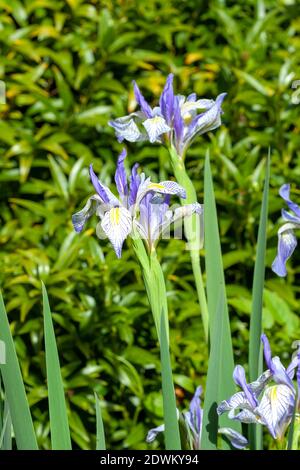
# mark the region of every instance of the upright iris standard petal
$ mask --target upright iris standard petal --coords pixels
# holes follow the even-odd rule
[[[243,449],[248,446],[248,441],[246,438],[236,431],[232,429],[227,427],[223,427],[218,430],[218,433],[223,435],[227,437],[231,443],[233,447],[237,448],[238,449]]]
[[[174,107],[174,119],[173,123],[175,136],[175,140],[177,148],[180,148],[181,142],[183,138],[184,132],[184,117],[182,116],[179,98],[175,96]]]
[[[119,155],[117,163],[117,167],[115,175],[115,182],[120,196],[126,196],[128,193],[127,177],[125,168],[124,163],[127,153],[125,149],[123,149],[120,155]]]
[[[99,196],[100,195],[92,195],[88,200],[86,204],[83,209],[82,209],[73,215],[72,216],[72,221],[74,228],[77,233],[81,232],[85,224],[90,217],[96,212],[97,208],[102,202],[102,201]]]
[[[245,371],[243,367],[239,365],[237,365],[234,370],[233,375],[234,380],[236,384],[240,386],[243,390],[247,399],[252,407],[254,408],[257,406],[257,402],[256,398],[254,394],[246,382]]]
[[[263,349],[265,361],[267,365],[269,370],[270,370],[272,374],[274,370],[272,359],[272,354],[270,344],[266,334],[263,333],[261,336],[261,340],[263,344]]]
[[[173,118],[174,112],[174,102],[173,79],[173,74],[169,74],[164,88],[160,98],[160,107],[162,115],[168,125],[172,125]]]
[[[123,243],[132,230],[132,218],[130,212],[124,207],[115,207],[106,212],[102,220],[101,225],[104,232],[110,241],[115,251],[118,258],[122,257],[121,256]]]
[[[287,371],[282,364],[278,356],[272,358],[271,348],[267,337],[265,334],[261,334],[261,339],[263,343],[264,355],[266,363],[271,373],[273,379],[276,383],[283,384],[287,385],[292,390],[294,389],[292,381]]]
[[[286,263],[293,253],[297,245],[297,240],[292,229],[288,228],[292,224],[285,224],[278,232],[278,244],[277,255],[272,265],[272,269],[278,276],[282,277],[286,276],[287,272],[286,267]]]
[[[141,182],[141,178],[137,170],[139,166],[137,162],[132,168],[130,179],[129,192],[129,205],[130,207],[134,205],[135,204],[138,191]]]
[[[153,115],[152,109],[145,99],[140,90],[136,82],[134,80],[133,82],[134,88],[134,92],[136,100],[141,109],[141,110],[145,115],[147,118],[151,118]]]
[[[203,411],[201,408],[201,401],[202,387],[198,386],[190,404],[189,413],[193,427],[198,434],[200,435],[202,426],[202,419]]]

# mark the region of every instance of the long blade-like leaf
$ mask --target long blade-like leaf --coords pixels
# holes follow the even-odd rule
[[[164,413],[165,435],[165,444],[167,450],[181,450],[181,445],[179,429],[176,406],[175,393],[173,384],[169,348],[164,315],[162,312],[161,318],[160,337],[161,359],[162,388],[163,394],[163,407]]]
[[[216,367],[216,364],[222,364],[223,360],[222,355],[222,341],[224,321],[224,311],[225,307],[224,302],[224,297],[220,289],[219,300],[217,310],[213,316],[213,321],[211,324],[211,329],[212,333],[211,338],[211,346],[208,367],[205,396],[203,415],[201,449],[208,450],[213,450],[217,448],[218,426],[218,416],[216,410],[220,394],[220,390],[222,386],[222,367]]]
[[[10,329],[1,292],[0,295],[0,339],[5,343],[6,349],[6,364],[0,364],[0,368],[6,395],[8,402],[18,450],[37,450],[37,444],[33,425],[24,385]]]
[[[252,295],[252,308],[250,320],[249,362],[249,376],[251,382],[256,380],[261,370],[262,356],[260,357],[261,344],[262,324],[263,294],[265,274],[265,259],[267,231],[268,209],[269,180],[270,176],[270,151],[269,153],[266,166],[266,172],[263,195],[258,232],[258,238],[256,256],[254,271]],[[252,425],[249,429],[249,434],[250,448],[258,450],[262,449],[262,431],[261,427]]]
[[[42,282],[43,303],[44,321],[45,349],[47,378],[48,384],[48,395],[49,405],[50,423],[52,450],[71,450],[71,442],[67,414],[65,398],[63,385],[60,368],[59,359],[57,348],[49,303],[46,288]]]
[[[268,201],[269,185],[270,163],[270,154],[267,161],[265,181],[263,195],[258,233],[258,238],[253,282],[252,297],[252,309],[250,323],[249,365],[250,382],[256,380],[258,375],[260,347],[262,328],[262,319],[263,293],[265,273],[266,234],[268,215]]]
[[[207,288],[208,308],[211,322],[210,327],[210,338],[214,338],[217,334],[213,331],[214,325],[222,324],[222,340],[220,345],[221,349],[220,353],[222,360],[216,363],[212,363],[211,366],[220,378],[220,385],[218,398],[218,402],[228,398],[235,392],[235,389],[232,377],[234,366],[233,353],[229,319],[224,275],[221,250],[216,206],[209,157],[207,153],[205,164],[204,187],[204,223],[205,245],[206,280]],[[240,432],[240,423],[228,419],[224,414],[219,420],[222,427],[230,427]],[[222,315],[224,318],[218,318],[218,321],[214,321],[214,315]],[[217,309],[218,298],[221,305],[225,306],[221,309]]]
[[[96,450],[106,450],[105,436],[103,423],[101,410],[99,398],[95,392],[96,413]]]

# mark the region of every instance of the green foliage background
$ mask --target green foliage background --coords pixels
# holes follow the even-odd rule
[[[206,149],[210,148],[215,182],[236,362],[244,364],[247,360],[251,290],[258,220],[262,193],[263,169],[269,145],[272,150],[270,217],[268,227],[267,272],[263,321],[275,352],[288,361],[291,341],[300,337],[299,310],[299,250],[290,262],[288,280],[277,279],[269,268],[276,253],[278,220],[282,203],[277,193],[281,184],[291,181],[293,197],[300,202],[299,127],[299,104],[291,82],[300,78],[300,5],[295,1],[265,1],[137,0],[93,1],[75,0],[0,0],[0,79],[6,83],[6,104],[0,105],[0,222],[0,281],[26,384],[40,447],[49,449],[50,443],[43,337],[40,278],[46,284],[53,313],[74,445],[83,449],[95,448],[95,422],[94,389],[103,401],[103,418],[109,448],[146,448],[145,435],[150,426],[161,423],[162,413],[158,349],[151,315],[139,269],[128,247],[119,262],[110,246],[95,237],[95,218],[81,236],[72,231],[71,216],[92,192],[87,167],[91,161],[104,182],[110,184],[120,146],[106,122],[112,117],[122,116],[135,108],[131,83],[135,78],[148,98],[155,103],[169,72],[174,72],[177,91],[186,95],[193,91],[202,96],[214,98],[220,92],[227,92],[222,127],[197,141],[189,151],[187,164],[199,194],[199,202],[203,201],[203,168]],[[167,282],[171,329],[171,346],[178,406],[186,406],[196,386],[205,383],[207,354],[188,254],[183,240],[160,242],[159,251]],[[129,163],[140,162],[156,179],[171,176],[167,152],[158,146],[128,145]]]

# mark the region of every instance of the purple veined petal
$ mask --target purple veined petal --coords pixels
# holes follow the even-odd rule
[[[258,418],[254,411],[248,410],[249,409],[244,409],[235,415],[231,414],[231,411],[228,415],[229,418],[242,423],[249,424],[262,424],[262,422],[260,418]]]
[[[278,232],[278,242],[277,255],[272,265],[272,269],[278,276],[282,277],[286,276],[287,272],[286,267],[286,263],[293,253],[297,245],[297,240],[294,234],[293,230],[288,228],[291,224],[285,224]]]
[[[90,178],[93,185],[96,191],[100,197],[104,204],[118,205],[120,205],[119,201],[110,190],[108,187],[101,183],[94,172],[92,163],[89,168]]]
[[[181,198],[185,199],[186,197],[186,192],[184,188],[174,181],[170,181],[166,180],[168,181],[163,181],[159,183],[155,183],[149,182],[148,186],[147,187],[147,191],[152,191],[157,192],[162,194],[175,195],[179,196]]]
[[[211,99],[199,99],[201,100],[193,101],[186,101],[180,105],[181,113],[183,119],[185,123],[186,124],[187,124],[191,123],[194,118],[196,118],[197,111],[199,110],[206,111],[213,107],[215,105],[215,101]]]
[[[138,191],[141,182],[141,178],[137,170],[140,164],[136,163],[132,168],[130,179],[129,194],[129,205],[130,207],[134,205],[135,204]]]
[[[197,100],[197,96],[196,93],[190,93],[192,94],[188,95],[186,101],[191,102],[195,102]]]
[[[119,195],[122,197],[127,195],[128,193],[127,177],[125,168],[124,163],[124,161],[127,155],[126,149],[123,149],[121,153],[118,158],[117,164],[117,168],[115,174],[115,181]]]
[[[291,362],[286,370],[286,372],[288,376],[291,380],[293,380],[295,373],[296,368],[297,370],[298,364],[298,360],[297,353],[293,358]]]
[[[290,210],[292,210],[299,218],[300,216],[300,210],[299,206],[290,199],[290,184],[286,184],[282,185],[279,191],[279,194],[284,200],[287,204]]]
[[[135,119],[142,121],[140,117],[140,113],[132,113],[132,114],[118,118],[115,120],[107,122],[115,131],[118,141],[121,142],[125,140],[131,142],[135,142],[145,140],[146,137],[145,133],[142,133],[136,124]]]
[[[277,357],[272,358],[271,348],[267,337],[265,334],[261,334],[261,339],[263,343],[265,361],[272,375],[272,379],[279,384],[283,384],[289,387],[294,392],[294,387],[292,381],[286,371],[279,358]]]
[[[256,397],[258,397],[264,389],[271,379],[272,375],[271,371],[268,369],[259,376],[257,380],[248,384],[249,387]]]
[[[202,392],[202,387],[198,386],[194,395],[190,403],[190,406],[189,410],[191,415],[193,419],[195,429],[196,429],[197,433],[200,433],[201,429],[202,416],[201,403],[201,399],[200,399]]]
[[[146,194],[150,192],[163,194],[176,195],[184,199],[186,198],[186,192],[182,186],[177,183],[173,181],[165,181],[158,183],[152,183],[149,177],[140,184],[136,200],[138,206]]]
[[[233,374],[233,378],[236,384],[242,388],[248,401],[253,408],[254,408],[258,405],[255,395],[247,383],[245,375],[245,371],[243,367],[239,365],[237,365],[234,370]]]
[[[152,242],[154,243],[162,236],[163,228],[165,224],[168,219],[170,210],[168,212],[171,196],[168,194],[154,194],[150,200],[151,212],[151,217],[149,223],[151,238]]]
[[[238,409],[247,409],[251,410],[253,408],[252,407],[247,398],[244,392],[237,392],[231,397],[227,400],[223,400],[217,408],[217,412],[219,416],[220,415],[227,411]]]
[[[173,74],[169,74],[167,78],[166,83],[160,98],[160,106],[161,112],[167,124],[171,126],[173,118],[174,110],[174,100],[173,81],[174,76]]]
[[[269,431],[273,438],[282,438],[286,429],[290,422],[293,414],[295,398],[295,394],[288,386],[281,384],[266,388],[260,403],[256,410],[261,418],[263,423],[268,427]]]
[[[145,99],[140,90],[136,82],[134,80],[133,82],[134,88],[134,92],[136,100],[141,109],[141,110],[145,115],[147,118],[151,118],[153,115],[152,109]]]
[[[273,375],[274,369],[272,359],[272,354],[270,344],[266,334],[263,333],[261,336],[261,340],[263,344],[263,349],[265,361],[269,370],[270,370]]]
[[[156,438],[158,434],[165,431],[165,427],[164,424],[161,425],[155,428],[149,430],[146,437],[146,442],[148,443],[152,443]]]
[[[143,197],[139,204],[139,219],[138,221],[140,225],[143,229],[143,233],[144,233],[149,246],[151,245],[151,225],[155,225],[154,224],[153,220],[151,221],[153,218],[152,213],[151,200],[153,196],[150,192]],[[152,229],[153,231],[153,226]]]
[[[287,373],[287,372],[285,368],[281,362],[279,357],[275,356],[276,357],[272,358],[273,368],[272,378],[275,382],[279,384],[283,384],[287,386],[293,391],[294,391],[294,386],[292,381]]]
[[[148,135],[149,139],[150,142],[153,143],[157,141],[161,135],[170,132],[171,129],[167,124],[164,118],[160,116],[156,116],[151,118],[147,119],[143,122],[143,125]]]
[[[223,427],[218,430],[218,433],[223,435],[227,437],[231,443],[233,447],[234,447],[238,449],[244,449],[248,444],[248,442],[246,438],[236,431],[232,429],[227,427]]]
[[[74,229],[77,233],[80,233],[88,219],[96,212],[98,206],[102,204],[102,200],[99,196],[98,194],[91,196],[87,201],[86,205],[81,210],[76,213],[72,215],[72,222]]]
[[[284,209],[282,209],[281,214],[282,214],[282,218],[286,221],[291,223],[295,225],[295,228],[300,228],[300,217],[296,216],[293,215],[288,212]]]
[[[297,372],[296,377],[297,381],[298,395],[298,405],[299,407],[300,393],[300,349],[298,349],[297,357],[298,361]]]
[[[184,129],[184,122],[181,113],[180,105],[178,97],[176,95],[174,103],[174,119],[173,124],[175,136],[175,146],[177,150],[180,154],[180,150],[181,142],[183,137]]]
[[[221,125],[221,117],[222,111],[221,106],[224,99],[227,93],[221,93],[217,98],[213,106],[211,106],[208,110],[201,114],[196,116],[192,121],[187,130],[185,138],[185,146],[187,146],[197,135],[201,135],[206,132],[212,131]]]
[[[132,218],[130,212],[124,207],[114,207],[106,212],[101,222],[101,226],[106,235],[110,241],[115,251],[118,258],[122,257],[121,256],[123,243],[132,230]]]

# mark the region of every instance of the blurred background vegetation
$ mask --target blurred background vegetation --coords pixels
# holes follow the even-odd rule
[[[148,428],[162,421],[158,350],[154,328],[139,269],[129,248],[125,249],[122,260],[117,260],[111,246],[95,238],[95,218],[81,236],[72,231],[71,216],[92,192],[87,167],[91,161],[104,182],[110,183],[120,147],[106,121],[133,110],[135,106],[131,83],[135,78],[153,104],[162,90],[167,73],[174,72],[177,91],[184,94],[193,92],[212,99],[225,90],[228,94],[224,106],[223,127],[199,139],[189,151],[187,164],[201,201],[203,197],[203,159],[206,149],[210,149],[215,182],[236,362],[247,362],[249,318],[254,257],[265,161],[269,146],[272,150],[272,168],[264,314],[264,329],[270,335],[274,352],[288,361],[291,342],[299,336],[299,291],[300,251],[290,261],[287,281],[276,278],[269,268],[276,253],[278,221],[282,204],[277,192],[283,182],[292,182],[292,196],[300,201],[299,107],[293,81],[300,78],[300,4],[295,0],[278,1],[126,0],[0,0],[0,79],[6,83],[6,104],[0,104],[0,267],[0,280],[26,384],[40,447],[50,446],[43,338],[40,278],[46,283],[51,303],[70,414],[69,418],[75,448],[95,448],[94,389],[103,401],[103,416],[109,448],[146,448],[145,437]],[[159,251],[167,281],[171,328],[171,343],[177,399],[180,407],[186,406],[198,384],[205,384],[207,354],[188,254],[183,240],[160,242]],[[129,163],[141,162],[147,172],[158,178],[171,177],[167,154],[163,147],[144,145],[128,145]]]

